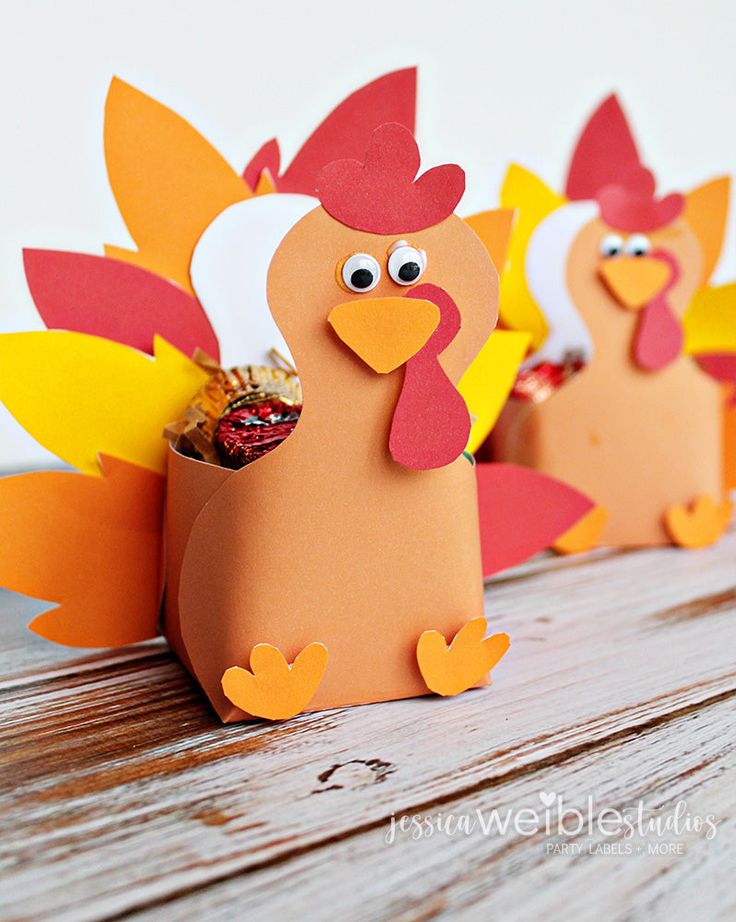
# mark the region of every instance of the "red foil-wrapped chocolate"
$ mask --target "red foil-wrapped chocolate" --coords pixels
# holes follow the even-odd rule
[[[542,362],[531,368],[522,369],[519,373],[511,393],[512,397],[523,400],[530,400],[534,402],[540,402],[548,398],[570,378],[584,367],[585,363],[580,355],[571,355],[561,364],[555,364],[551,362]]]
[[[256,460],[276,447],[293,431],[301,411],[301,388],[295,373],[282,369],[265,366],[241,366],[230,369],[215,369],[207,382],[193,398],[182,419],[167,427],[166,433],[178,451],[187,456],[236,470]]]
[[[218,421],[214,437],[215,446],[223,466],[234,469],[238,469],[256,460],[276,447],[289,435],[297,423],[301,407],[288,404],[278,399],[266,399],[261,402],[239,406],[223,414]]]

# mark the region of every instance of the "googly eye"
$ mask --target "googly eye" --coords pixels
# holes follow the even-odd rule
[[[381,271],[379,264],[373,256],[362,253],[352,255],[345,260],[341,269],[341,275],[343,283],[348,290],[358,293],[362,293],[370,291],[375,288],[380,279]]]
[[[406,286],[416,283],[422,276],[426,268],[426,253],[408,245],[399,245],[391,252],[388,262],[388,272],[393,281],[400,285]]]
[[[600,256],[606,258],[619,256],[623,251],[623,240],[619,235],[611,233],[605,236],[601,241],[599,247]]]
[[[629,256],[645,256],[651,251],[651,244],[649,240],[645,235],[639,234],[634,234],[626,240],[625,251]]]

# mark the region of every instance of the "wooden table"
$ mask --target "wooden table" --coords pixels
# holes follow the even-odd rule
[[[513,648],[494,674],[494,686],[449,699],[428,698],[305,715],[281,725],[220,725],[162,642],[81,657],[26,633],[24,625],[43,606],[6,595],[1,601],[1,756],[0,918],[7,919],[332,919],[540,919],[703,920],[736,918],[736,698],[736,532],[707,551],[598,552],[581,558],[541,557],[487,585],[487,613],[493,627],[510,632]],[[628,839],[598,831],[561,835],[555,826],[561,808],[585,810],[590,797],[595,818],[606,807],[629,812],[642,800],[647,818],[669,816],[681,800],[691,816],[715,817],[715,838],[694,829]],[[506,832],[438,833],[437,816],[488,820],[492,810],[511,819]],[[426,817],[435,833],[417,838],[403,831],[389,844],[392,815]],[[551,831],[529,832],[534,816],[546,816],[540,793],[550,802]]]

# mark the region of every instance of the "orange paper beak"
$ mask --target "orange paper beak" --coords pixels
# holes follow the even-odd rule
[[[632,310],[638,310],[650,302],[669,282],[672,272],[670,266],[662,260],[652,257],[623,257],[607,260],[600,265],[599,272],[610,292],[623,306]]]
[[[405,297],[385,297],[387,298],[357,299],[339,304],[330,311],[328,320],[339,337],[347,345],[368,365],[375,371],[382,374],[391,372],[406,362],[420,351],[438,326],[440,319],[440,309],[429,300]]]

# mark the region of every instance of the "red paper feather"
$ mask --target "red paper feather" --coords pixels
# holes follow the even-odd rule
[[[264,170],[268,170],[273,182],[277,185],[280,166],[280,148],[277,139],[271,139],[262,146],[247,165],[242,175],[244,180],[252,191],[256,189],[259,180]]]
[[[522,562],[538,552],[547,548],[594,507],[594,503],[580,492],[560,481],[527,468],[505,463],[481,463],[476,465],[483,572],[484,578]]]
[[[152,355],[153,336],[158,334],[190,357],[198,347],[214,359],[219,361],[219,348],[215,334],[199,302],[176,285],[151,272],[121,261],[103,257],[58,251],[29,249],[24,251],[24,262],[27,282],[37,310],[48,328],[74,331],[99,336],[125,344]]]
[[[628,185],[632,176],[641,169],[641,163],[636,145],[625,115],[615,95],[611,95],[600,104],[585,126],[573,154],[566,183],[566,196],[572,200],[583,200],[594,199],[602,188],[609,185]]]
[[[695,359],[702,370],[712,378],[720,383],[731,386],[736,385],[736,353],[695,354]],[[736,389],[729,399],[729,405],[736,406]]]
[[[416,98],[416,68],[412,67],[387,74],[357,90],[335,108],[307,139],[283,174],[279,176],[280,160],[277,141],[273,140],[264,145],[249,163],[243,175],[250,188],[254,190],[263,169],[268,169],[278,192],[314,195],[318,176],[322,168],[333,161],[346,158],[362,159],[372,132],[383,123],[396,122],[414,133]]]

